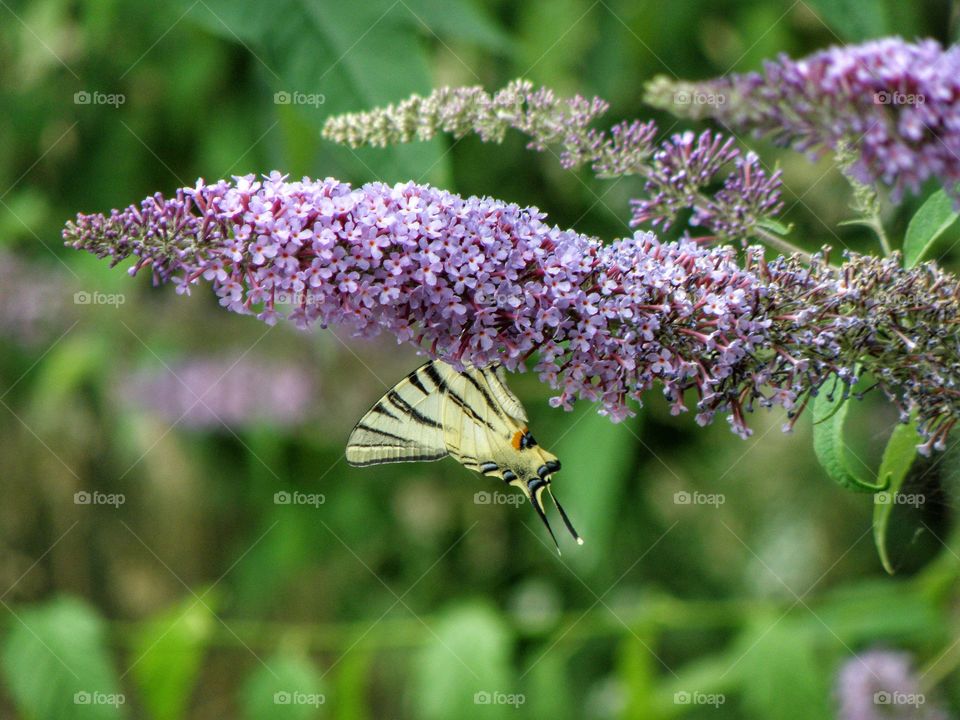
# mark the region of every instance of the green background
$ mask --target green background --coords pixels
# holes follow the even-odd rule
[[[515,132],[499,147],[470,138],[355,152],[319,140],[324,117],[390,102],[444,84],[499,88],[521,75],[565,94],[601,95],[612,103],[610,119],[658,117],[663,135],[688,127],[641,105],[643,82],[660,73],[692,80],[759,68],[763,59],[891,34],[949,39],[950,7],[945,2],[676,2],[611,0],[280,2],[182,0],[172,3],[31,1],[0,3],[0,571],[0,716],[22,718],[674,718],[831,718],[837,669],[860,652],[879,647],[913,652],[928,697],[958,708],[960,537],[951,529],[958,467],[953,450],[916,464],[903,492],[924,492],[928,503],[895,511],[890,540],[897,576],[884,574],[871,541],[872,498],[833,486],[813,458],[809,417],[785,436],[782,412],[757,412],[751,440],[738,440],[722,421],[699,429],[690,413],[675,418],[655,391],[635,419],[614,426],[583,401],[570,414],[548,407],[549,390],[530,375],[511,377],[539,441],[563,459],[554,486],[587,543],[580,549],[563,536],[560,559],[528,506],[476,503],[475,492],[500,490],[452,461],[354,470],[342,459],[347,434],[362,411],[419,362],[413,349],[320,329],[307,334],[224,312],[204,285],[187,298],[61,246],[60,229],[77,212],[107,211],[196,181],[271,170],[357,182],[414,180],[542,208],[557,224],[610,239],[628,234],[629,200],[641,191],[636,179],[605,181],[561,169],[554,154],[528,152]],[[869,235],[839,223],[849,217],[849,192],[835,167],[742,138],[785,172],[786,219],[803,245],[874,251]],[[869,475],[897,418],[880,397],[870,396],[850,411],[852,449]],[[199,361],[217,369],[207,398],[213,408],[240,407],[227,424],[157,410],[178,403],[179,377]],[[323,494],[317,506],[275,504],[279,491]],[[122,506],[75,503],[80,491],[123,494]],[[916,198],[887,217],[892,237],[901,238]],[[276,388],[279,377],[294,378],[299,411],[291,413]],[[75,292],[123,294],[121,305],[75,303]],[[77,92],[124,95],[122,105],[75,103]],[[324,96],[316,105],[277,104],[281,91]],[[722,695],[723,704],[683,703],[684,696]],[[258,388],[264,408],[243,403]]]

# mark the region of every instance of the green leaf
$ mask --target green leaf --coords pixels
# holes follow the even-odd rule
[[[0,247],[13,247],[16,240],[25,239],[32,240],[31,229],[40,227],[45,218],[51,214],[50,199],[33,187],[26,187],[11,193],[4,200],[3,212],[0,212]]]
[[[524,679],[525,704],[522,706],[523,716],[535,718],[550,718],[550,720],[569,720],[580,715],[576,710],[576,704],[570,684],[558,682],[558,678],[568,677],[572,670],[571,665],[570,651],[562,646],[558,646],[544,654],[545,647],[535,646],[526,658],[524,664],[530,669]]]
[[[47,720],[93,720],[126,717],[126,697],[119,692],[119,683],[108,649],[105,623],[86,603],[74,598],[62,597],[41,605],[17,611],[3,644],[2,652],[3,674],[11,694],[22,716]]]
[[[565,430],[551,449],[562,460],[563,470],[553,478],[553,488],[558,498],[571,513],[571,520],[585,542],[581,547],[568,543],[558,536],[562,547],[571,547],[571,552],[564,551],[564,560],[579,568],[594,567],[606,561],[623,491],[633,463],[640,430],[638,418],[632,418],[613,425],[608,418],[598,414],[596,406],[580,402],[572,413],[563,417]],[[587,478],[596,478],[598,482],[583,482]],[[566,534],[561,524],[559,532]]]
[[[907,269],[914,266],[926,256],[938,238],[950,228],[957,219],[958,214],[954,209],[953,201],[944,190],[940,190],[929,197],[912,218],[907,229],[903,245],[904,264]]]
[[[845,392],[847,386],[837,378],[831,397],[824,388],[834,380],[827,380],[813,404],[814,425],[813,430],[814,451],[820,464],[833,480],[847,489],[864,492],[876,492],[887,489],[887,481],[881,477],[876,484],[863,480],[852,467],[852,454],[844,439],[844,423],[849,407],[849,392]]]
[[[316,669],[309,659],[294,651],[284,651],[259,664],[245,684],[242,691],[243,717],[247,720],[306,720],[318,717],[326,704],[326,694]]]
[[[438,622],[432,622],[428,635],[430,641],[421,654],[415,670],[414,693],[416,706],[411,716],[428,720],[445,720],[453,716],[461,720],[517,717],[516,709],[524,704],[526,699],[515,687],[511,663],[513,639],[507,626],[495,609],[486,604],[473,604],[446,611]]]
[[[404,0],[411,21],[415,23],[415,27],[429,35],[472,42],[485,49],[504,52],[510,51],[512,47],[510,36],[501,29],[473,0]],[[467,67],[468,74],[475,71]]]
[[[518,4],[513,22],[518,46],[517,65],[525,76],[536,77],[538,82],[561,92],[575,86],[583,69],[583,59],[589,55],[603,14],[588,12],[581,0],[529,0]]]
[[[883,578],[864,579],[830,591],[817,599],[816,615],[808,615],[806,620],[812,632],[821,632],[827,626],[842,643],[852,647],[883,641],[900,644],[935,642],[942,631],[943,618],[935,600],[919,584],[893,583]]]
[[[792,231],[792,225],[785,224],[772,218],[766,218],[758,222],[758,226],[781,236],[788,236]]]
[[[237,568],[234,579],[234,604],[250,612],[267,612],[275,599],[277,588],[286,587],[297,579],[298,573],[302,573],[311,551],[315,547],[311,527],[316,527],[316,516],[284,506],[272,506],[273,518],[282,521],[275,524],[270,520],[272,528],[255,547],[248,552],[242,565]],[[261,447],[254,443],[251,450],[259,457],[265,457],[268,465],[278,450]],[[249,481],[252,486],[255,482],[263,489],[260,497],[272,497],[273,489],[263,493],[265,478]],[[257,462],[249,467],[251,475],[259,475],[262,469]],[[277,463],[269,467],[278,467]],[[260,532],[266,532],[265,526]]]
[[[888,489],[876,495],[873,517],[873,533],[875,544],[884,568],[890,574],[894,574],[894,569],[890,560],[886,542],[887,530],[894,506],[893,500],[901,487],[917,455],[917,445],[923,441],[917,432],[915,422],[904,424],[897,424],[886,446],[879,471],[879,477],[887,479]]]
[[[831,720],[833,716],[828,701],[830,694],[829,669],[817,656],[815,644],[816,635],[797,623],[771,615],[762,619],[748,629],[741,640],[743,671],[746,681],[742,686],[742,702],[748,713],[744,716],[776,720]]]
[[[884,3],[873,0],[807,0],[808,6],[825,24],[846,41],[858,42],[891,34],[889,15]]]
[[[242,43],[250,52],[251,60],[271,87],[271,92],[287,93],[290,98],[277,104],[278,115],[284,110],[298,113],[318,131],[329,114],[373,108],[400,100],[413,93],[428,93],[433,83],[422,38],[423,28],[404,3],[391,0],[371,0],[361,3],[343,3],[336,0],[278,0],[272,3],[240,3],[229,0],[208,0],[202,3],[181,2],[192,20],[229,41]],[[336,153],[336,161],[354,175],[397,179],[420,179],[429,169],[432,178],[442,178],[449,164],[440,140],[404,146],[354,152],[325,143],[323,151]],[[316,101],[293,102],[293,94]]]
[[[37,377],[32,386],[31,412],[41,428],[55,426],[62,416],[63,407],[76,397],[78,390],[85,382],[99,380],[110,353],[109,343],[95,336],[78,334],[66,337],[52,349],[37,368]]]
[[[335,689],[337,720],[369,720],[375,716],[370,706],[371,700],[368,685],[372,664],[375,658],[373,653],[359,648],[353,648],[338,662]]]
[[[674,676],[659,675],[654,688],[654,707],[632,716],[634,717],[653,720],[660,717],[673,718],[682,708],[679,701],[687,694],[699,693],[702,700],[709,700],[705,696],[723,695],[725,701],[744,684],[751,679],[745,676],[749,669],[740,662],[750,650],[741,643],[727,643],[721,650],[711,653],[701,654],[678,667],[674,666]]]
[[[649,648],[656,646],[656,639],[648,635],[642,642],[629,634],[621,639],[617,655],[617,672],[626,693],[623,718],[656,718],[661,716],[656,707],[654,694],[659,683],[657,676],[660,666]]]
[[[208,593],[201,602],[191,595],[180,605],[154,619],[140,632],[134,647],[135,664],[131,672],[141,691],[143,704],[155,720],[176,720],[183,717],[198,677],[207,640],[216,621],[210,608],[216,598]]]

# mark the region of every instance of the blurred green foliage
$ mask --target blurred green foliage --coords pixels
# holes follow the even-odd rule
[[[779,432],[784,417],[758,413],[753,440],[739,441],[722,423],[703,429],[652,394],[639,417],[615,427],[583,403],[571,415],[548,409],[548,391],[531,376],[512,377],[540,440],[564,460],[555,486],[588,544],[557,557],[528,507],[477,504],[473,493],[491,486],[451,462],[355,470],[343,461],[344,440],[362,411],[418,362],[412,350],[320,331],[307,335],[222,312],[209,292],[185,298],[60,247],[59,229],[77,211],[104,211],[196,180],[271,169],[355,181],[413,179],[541,207],[559,224],[613,239],[626,233],[627,201],[640,190],[630,179],[607,182],[562,170],[552,155],[526,153],[519,135],[494,148],[471,138],[357,152],[321,143],[318,130],[328,113],[369,108],[444,84],[481,84],[492,90],[521,75],[565,93],[599,94],[612,102],[612,119],[651,115],[639,102],[643,81],[661,72],[694,79],[758,67],[763,58],[891,33],[942,37],[950,9],[942,2],[700,0],[678,3],[618,0],[420,0],[136,3],[131,0],[38,0],[0,4],[0,137],[0,490],[1,716],[24,718],[508,718],[831,718],[837,667],[868,647],[885,646],[913,651],[933,695],[960,708],[957,601],[960,542],[951,522],[957,487],[957,452],[915,462],[901,492],[924,492],[927,504],[891,508],[888,545],[897,575],[888,579],[870,542],[871,500],[830,483],[812,455],[809,417],[789,436]],[[203,423],[159,414],[136,378],[150,372],[178,387],[170,368],[197,358],[222,360],[225,373],[252,359],[296,366],[317,379],[310,420]],[[849,216],[845,184],[837,169],[742,138],[785,169],[787,220],[812,249],[823,243],[873,251],[867,232],[837,224]],[[897,418],[881,399],[870,395],[849,410],[853,457],[870,473]],[[886,217],[894,238],[902,238],[917,200]],[[203,402],[225,409],[230,398],[215,381]],[[277,503],[278,491],[315,498],[312,504]],[[660,116],[665,134],[680,127]]]

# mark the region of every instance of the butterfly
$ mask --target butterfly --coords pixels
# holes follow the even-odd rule
[[[551,476],[562,467],[557,457],[540,447],[528,429],[525,409],[506,384],[505,372],[501,364],[483,368],[467,367],[461,372],[445,362],[433,360],[416,369],[385,394],[357,423],[348,440],[346,459],[353,466],[364,466],[398,462],[434,461],[449,455],[466,467],[487,476],[499,478],[523,492],[545,525],[559,552],[559,546],[544,510],[543,495],[545,491],[551,496],[569,532],[579,544],[584,543],[551,490]]]

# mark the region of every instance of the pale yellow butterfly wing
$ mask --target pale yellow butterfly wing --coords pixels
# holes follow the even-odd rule
[[[507,413],[521,424],[525,425],[528,421],[526,413],[520,401],[507,386],[506,379],[506,372],[502,365],[498,365],[477,371],[481,373],[487,381],[489,389],[495,400]]]
[[[448,454],[442,420],[443,393],[426,377],[424,370],[429,363],[410,374],[384,395],[361,419],[354,428],[348,440],[346,455],[347,460],[351,465],[362,466],[398,462],[428,461],[440,459]]]
[[[447,447],[450,454],[465,466],[483,474],[502,477],[503,470],[516,465],[517,451],[511,444],[522,426],[497,399],[503,392],[489,381],[494,378],[494,370],[469,368],[461,373],[448,366],[439,366],[435,362],[428,372],[444,388],[443,423]]]

